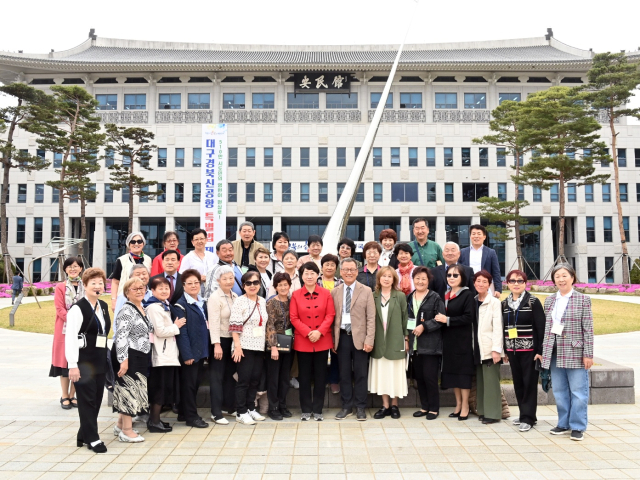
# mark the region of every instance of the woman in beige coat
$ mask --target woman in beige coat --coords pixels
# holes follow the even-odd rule
[[[481,270],[474,275],[474,286],[478,294],[475,298],[477,307],[477,334],[480,362],[477,366],[477,411],[483,424],[489,424],[498,423],[502,417],[502,409],[500,379],[500,365],[504,356],[503,343],[501,302],[491,294],[489,290],[492,282],[492,275],[485,270]]]
[[[170,291],[169,281],[163,277],[155,277],[150,283],[152,295],[146,304],[146,313],[148,318],[153,325],[153,336],[151,366],[148,384],[150,411],[149,419],[147,425],[150,432],[169,432],[173,429],[168,423],[160,421],[160,413],[163,405],[170,405],[179,403],[179,368],[178,349],[175,336],[180,334],[180,329],[186,322],[185,318],[178,318],[173,322],[169,303]]]

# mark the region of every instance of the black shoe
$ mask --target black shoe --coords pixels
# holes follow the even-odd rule
[[[60,400],[61,408],[65,410],[70,410],[73,408],[71,403],[70,398],[60,398]],[[69,402],[69,404],[65,405],[64,402]]]
[[[85,445],[83,441],[81,440],[77,440],[77,447],[80,448],[84,446]]]
[[[209,424],[205,422],[200,418],[197,419],[191,422],[187,421],[185,425],[196,428],[208,428]]]
[[[178,422],[183,422],[187,420],[185,418],[184,415],[178,414],[177,419]]]
[[[493,424],[498,423],[502,420],[499,419],[496,419],[484,418],[482,422],[482,424],[486,424],[485,425],[489,424]]]
[[[550,433],[553,435],[561,435],[570,433],[570,430],[567,428],[563,428],[556,426],[550,430]]]
[[[282,421],[284,417],[283,416],[280,412],[279,410],[275,409],[268,411],[268,416],[273,420],[278,421]]]
[[[571,440],[578,441],[582,441],[584,438],[584,433],[581,431],[576,430],[572,430],[571,433],[571,437],[570,435]]]
[[[94,452],[95,453],[106,453],[107,449],[106,445],[102,442],[101,442],[94,446],[88,445],[88,448]]]
[[[293,416],[291,412],[286,408],[288,407],[280,407],[279,411],[284,418],[290,418]]]
[[[356,415],[357,422],[358,421],[366,421],[367,417],[367,416],[366,412],[364,408],[357,408]]]
[[[73,408],[78,408],[77,398],[75,397],[73,397],[69,399]],[[75,401],[76,403],[73,402]]]
[[[156,423],[147,422],[147,428],[149,432],[154,433],[167,433],[172,431],[172,427],[170,426],[165,426],[164,423],[160,422]]]
[[[381,419],[387,416],[391,416],[391,409],[389,408],[381,407],[374,415],[374,419]]]
[[[177,415],[179,414],[178,404],[172,404],[171,408],[173,413]]]
[[[420,417],[426,416],[428,412],[421,410],[419,410],[413,413],[413,417],[419,418]]]
[[[167,427],[172,428],[171,424],[167,422],[162,421],[159,423],[161,423],[165,426],[163,427]]]
[[[466,416],[462,416],[460,413],[458,416],[458,420],[460,421],[464,421],[468,419],[470,410],[469,411]]]
[[[336,421],[337,420],[342,420],[353,414],[353,409],[342,408],[335,416]]]
[[[456,418],[460,416],[461,411],[457,412],[452,412],[452,413],[447,416],[451,418]]]
[[[399,419],[401,416],[398,406],[394,406],[391,406],[391,418],[395,419]]]
[[[428,421],[429,420],[434,420],[438,418],[439,414],[440,413],[432,413],[428,412],[426,417]]]
[[[484,415],[480,415],[478,418],[478,421],[483,422],[485,418]]]

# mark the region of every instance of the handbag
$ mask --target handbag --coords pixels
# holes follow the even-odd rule
[[[291,352],[292,348],[293,336],[288,335],[284,334],[276,334],[277,351],[287,352]],[[286,333],[287,327],[287,317],[284,320],[284,329]],[[284,316],[284,313],[281,305],[278,301],[281,315]]]

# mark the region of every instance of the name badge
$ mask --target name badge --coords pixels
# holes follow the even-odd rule
[[[509,328],[508,331],[508,338],[511,339],[518,338],[518,335],[517,328]]]
[[[560,323],[554,323],[550,332],[556,335],[561,335],[563,331],[564,325]]]
[[[107,342],[107,336],[105,335],[97,335],[96,340],[96,348],[106,348]]]
[[[254,327],[253,330],[253,336],[256,337],[264,337],[264,331],[263,327]]]
[[[412,331],[413,330],[416,328],[416,319],[414,318],[408,318],[407,327],[407,329]]]
[[[341,322],[341,326],[343,327],[348,324],[350,325],[351,324],[350,313],[343,313],[342,315]]]
[[[290,328],[285,330],[285,335],[290,336],[294,335],[293,334],[293,332],[292,328]]]
[[[66,329],[67,323],[65,322],[64,321],[62,329],[62,333],[63,335],[66,334]]]

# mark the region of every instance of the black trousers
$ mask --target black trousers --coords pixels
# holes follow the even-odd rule
[[[367,397],[368,393],[368,376],[369,354],[363,350],[357,350],[354,345],[352,336],[341,329],[337,352],[339,361],[340,387],[342,408],[350,410],[354,407],[361,408],[366,408]]]
[[[428,412],[439,412],[440,401],[439,396],[438,376],[440,367],[441,356],[437,355],[422,355],[418,354],[412,356],[413,362],[413,370],[416,381],[421,404],[421,409]]]
[[[77,440],[87,444],[100,440],[97,420],[103,396],[105,383],[105,374],[97,374],[91,376],[83,375],[80,381],[74,384],[76,389],[76,393],[80,425],[77,436]]]
[[[537,421],[536,413],[537,409],[538,385],[539,373],[535,368],[535,361],[534,363],[535,352],[531,351],[521,352],[514,352],[508,351],[507,353],[511,368],[515,392],[520,412],[520,421],[532,425]]]
[[[248,412],[246,411],[255,409],[255,400],[262,374],[264,354],[264,351],[255,351],[243,349],[244,356],[237,365],[238,380],[235,390],[237,414],[243,414]]]
[[[311,413],[322,414],[326,389],[327,362],[328,360],[328,350],[313,352],[297,352],[298,360],[299,374],[298,378],[299,384],[299,394],[302,413]],[[312,382],[314,385],[312,394]]]
[[[222,410],[229,412],[235,411],[235,382],[233,375],[236,370],[236,365],[232,358],[232,351],[233,339],[220,337],[220,345],[222,349],[222,359],[217,361],[214,357],[214,348],[212,344],[209,360],[211,411],[212,415],[217,418],[222,417]]]
[[[194,361],[191,365],[187,365],[181,362],[180,373],[180,401],[179,412],[184,417],[187,422],[192,422],[200,418],[197,411],[196,399],[200,383],[200,379],[203,371],[204,359],[198,361]]]
[[[267,392],[270,410],[276,410],[280,408],[286,408],[286,399],[289,389],[290,383],[290,372],[293,355],[293,352],[284,352],[280,351],[278,360],[273,360],[269,351],[267,351],[268,358],[267,361]]]

